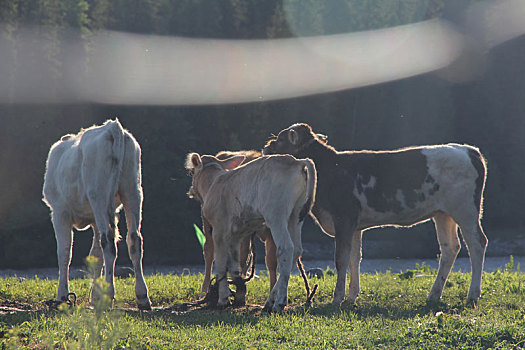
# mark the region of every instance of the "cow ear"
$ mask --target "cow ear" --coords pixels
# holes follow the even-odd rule
[[[297,144],[299,140],[299,136],[297,132],[293,129],[290,129],[288,133],[288,138],[290,143],[294,145],[296,145]]]
[[[245,160],[245,156],[236,156],[232,157],[222,161],[221,163],[222,167],[226,170],[231,170],[237,167]]]
[[[316,134],[317,137],[321,142],[326,144],[327,142],[327,137],[328,139],[327,135],[321,134]]]
[[[200,155],[196,153],[192,153],[188,154],[186,162],[186,167],[188,170],[192,170],[202,165],[202,161]]]

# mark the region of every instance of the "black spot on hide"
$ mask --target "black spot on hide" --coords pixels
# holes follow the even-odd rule
[[[418,203],[425,200],[425,195],[421,192],[423,185],[426,181],[433,181],[428,172],[426,157],[422,154],[420,150],[413,149],[409,150],[392,152],[376,152],[356,153],[355,156],[361,158],[358,176],[356,178],[356,187],[358,190],[361,188],[366,197],[368,206],[379,212],[392,212],[399,213],[406,207],[411,208],[415,208]]]

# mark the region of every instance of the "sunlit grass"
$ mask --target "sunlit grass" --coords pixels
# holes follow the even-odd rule
[[[117,279],[115,308],[109,312],[94,312],[87,302],[91,281],[85,279],[71,280],[71,290],[77,292],[79,305],[73,309],[65,308],[59,311],[44,310],[42,302],[55,296],[57,281],[9,278],[0,280],[0,297],[4,305],[8,300],[29,305],[33,310],[1,315],[0,342],[3,347],[56,348],[190,348],[194,349],[213,348],[223,349],[324,348],[430,348],[525,348],[525,275],[510,269],[483,274],[482,297],[476,306],[465,304],[470,278],[469,274],[453,272],[446,286],[441,304],[428,305],[425,299],[437,272],[420,265],[419,268],[401,273],[362,274],[362,291],[356,306],[333,307],[330,303],[336,278],[326,273],[323,279],[311,279],[320,286],[313,307],[306,310],[303,306],[306,297],[303,283],[299,276],[292,276],[290,283],[289,305],[283,314],[261,314],[260,309],[252,305],[245,308],[214,311],[196,309],[186,312],[167,312],[159,309],[197,300],[203,276],[152,275],[146,278],[152,303],[156,310],[149,312],[136,311],[133,278]],[[263,305],[268,294],[268,277],[264,274],[248,284],[248,304]]]

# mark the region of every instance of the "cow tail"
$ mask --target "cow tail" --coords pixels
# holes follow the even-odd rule
[[[481,218],[483,211],[483,194],[485,186],[486,177],[487,169],[487,164],[485,158],[477,148],[472,147],[468,149],[468,153],[470,160],[478,175],[475,181],[476,186],[474,196],[474,206],[478,209],[480,218]]]
[[[110,194],[109,203],[114,204],[120,181],[120,177],[122,172],[125,153],[125,137],[124,130],[117,118],[115,121],[108,121],[107,123],[109,127],[110,136],[112,140],[111,161],[111,167],[110,176],[107,181],[111,183],[111,190]],[[112,228],[115,234],[115,239],[117,242],[120,238],[118,230],[118,219],[115,213],[114,205],[111,205],[109,215]]]
[[[311,210],[315,201],[316,190],[317,178],[317,174],[314,162],[309,159],[302,160],[304,167],[306,178],[306,198],[305,203],[300,213],[299,218],[300,221],[303,221],[306,216]]]

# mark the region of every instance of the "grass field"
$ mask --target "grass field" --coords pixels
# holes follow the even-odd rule
[[[268,276],[261,276],[248,284],[248,307],[215,311],[193,308],[188,311],[174,311],[168,307],[197,300],[203,276],[154,275],[147,278],[150,295],[155,310],[141,313],[135,309],[133,278],[117,279],[116,284],[116,303],[112,311],[106,311],[101,307],[91,307],[86,303],[91,281],[87,279],[71,280],[71,290],[78,294],[78,306],[74,308],[63,307],[58,310],[48,310],[42,302],[55,296],[58,281],[14,278],[0,279],[0,348],[118,349],[122,348],[145,349],[183,348],[200,349],[277,349],[285,348],[304,349],[348,348],[421,349],[463,348],[468,349],[519,349],[525,347],[525,275],[513,266],[511,261],[503,270],[483,274],[482,297],[477,305],[466,305],[465,300],[470,280],[469,273],[452,273],[447,283],[441,304],[431,305],[426,304],[426,296],[437,272],[424,266],[402,273],[362,274],[362,291],[356,306],[333,307],[330,303],[335,281],[332,271],[326,270],[324,278],[310,281],[320,284],[313,306],[308,309],[304,309],[305,291],[300,276],[292,276],[289,291],[290,302],[283,314],[260,314],[268,293]]]

